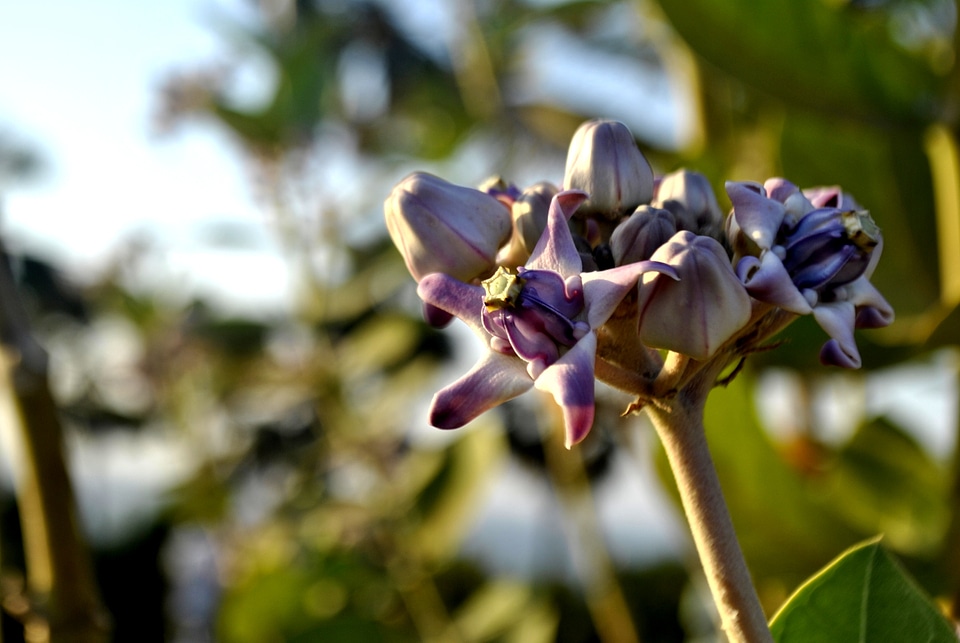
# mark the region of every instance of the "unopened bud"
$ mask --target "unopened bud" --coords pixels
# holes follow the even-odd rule
[[[578,209],[578,214],[586,215],[597,214],[609,219],[616,219],[640,205],[649,203],[653,193],[653,172],[646,159],[637,147],[631,132],[623,123],[607,120],[592,120],[581,125],[572,138],[568,152],[564,180],[564,189],[582,190],[588,194],[588,200]]]
[[[723,216],[711,185],[707,178],[702,174],[687,170],[680,170],[663,177],[659,182],[653,204],[657,207],[666,207],[667,201],[675,201],[683,206],[678,217],[677,224],[679,229],[689,230],[695,233],[716,238],[719,234],[723,223]]]
[[[648,273],[643,276],[639,292],[639,333],[641,341],[648,346],[671,350],[699,360],[706,360],[749,321],[751,312],[751,301],[743,285],[734,273],[724,249],[713,237],[699,236],[687,231],[681,231],[654,253],[651,260],[665,263],[673,267],[679,276],[679,281],[663,277],[658,273]]]
[[[489,275],[496,266],[495,259],[500,246],[507,240],[511,229],[510,211],[493,196],[475,189],[458,186],[426,173],[414,173],[396,185],[384,205],[385,218],[390,237],[403,256],[409,271],[418,282],[428,274],[437,272],[444,273],[466,282]]]
[[[637,208],[631,216],[620,224],[614,231],[610,239],[610,246],[616,265],[620,266],[649,259],[659,247],[668,241],[677,231],[677,224],[674,214],[667,210],[644,205]]]

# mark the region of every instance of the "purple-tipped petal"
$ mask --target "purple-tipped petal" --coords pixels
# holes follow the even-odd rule
[[[854,350],[852,355],[847,353],[843,348],[840,342],[832,338],[822,346],[819,356],[820,362],[827,366],[838,366],[838,367],[855,369],[861,367],[861,360],[858,351]]]
[[[590,331],[575,346],[557,361],[548,367],[535,381],[536,389],[551,393],[562,410],[565,424],[565,446],[570,448],[584,439],[592,427],[595,412],[594,369],[596,346],[596,334]]]
[[[750,256],[742,258],[737,266],[736,273],[750,295],[761,301],[775,305],[787,311],[802,315],[811,313],[811,305],[794,284],[790,276],[779,257],[773,252],[764,252],[760,259]]]
[[[893,323],[895,316],[893,308],[865,276],[861,277],[847,285],[848,299],[856,308],[856,328],[880,328],[888,326]]]
[[[769,198],[784,204],[788,198],[800,191],[798,187],[793,183],[781,177],[775,177],[766,180],[763,185],[765,192]]]
[[[422,307],[422,311],[425,322],[432,327],[440,329],[446,327],[453,320],[454,316],[446,311],[427,303],[423,303]]]
[[[855,307],[849,300],[818,304],[813,310],[813,316],[822,329],[833,339],[823,347],[821,354],[821,360],[828,364],[842,366],[848,368],[860,368],[860,358],[854,337],[855,315]]]
[[[491,351],[486,353],[469,372],[434,395],[429,415],[431,425],[443,429],[459,428],[484,412],[523,393],[531,388],[533,384],[524,367],[524,363],[514,356],[509,356]]]
[[[641,275],[647,272],[657,272],[665,275],[674,280],[679,280],[679,276],[674,268],[664,263],[656,261],[642,261],[599,272],[583,273],[582,278],[587,314],[587,323],[592,328],[598,328],[608,320],[629,291],[635,288]]]
[[[583,191],[569,190],[556,194],[551,201],[547,222],[547,227],[533,251],[526,265],[527,269],[550,270],[559,274],[565,278],[581,272],[582,262],[566,222],[587,197]]]
[[[733,205],[734,216],[742,234],[753,241],[760,249],[767,250],[772,247],[778,231],[785,215],[784,205],[767,197],[763,188],[759,184],[748,182],[726,182],[726,191]]]
[[[483,304],[484,291],[482,287],[469,285],[445,274],[439,273],[432,273],[422,278],[417,289],[418,294],[424,302],[459,318],[469,325],[474,331],[484,335],[484,331],[481,319]]]

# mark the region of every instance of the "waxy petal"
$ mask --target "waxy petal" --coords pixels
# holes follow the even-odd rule
[[[726,191],[733,205],[733,211],[741,233],[753,241],[761,250],[769,250],[773,245],[778,231],[786,213],[783,204],[768,198],[763,187],[758,184],[750,182],[726,182]]]
[[[565,446],[570,448],[584,439],[592,427],[595,411],[595,388],[594,369],[597,339],[595,332],[589,332],[569,351],[557,361],[551,365],[537,378],[535,385],[537,389],[552,394],[556,402],[562,409],[565,426]]]
[[[893,323],[895,316],[893,308],[871,282],[864,276],[847,285],[848,299],[856,308],[856,328],[880,328],[888,326]]]
[[[481,319],[483,307],[483,300],[485,293],[483,287],[466,284],[448,275],[440,273],[433,273],[424,277],[420,282],[417,289],[418,294],[425,303],[457,317],[463,321],[482,337],[486,336]]]
[[[849,368],[859,368],[861,364],[860,356],[854,338],[855,314],[855,308],[852,302],[848,301],[820,303],[813,310],[813,315],[818,324],[832,339],[825,344],[821,350],[820,358],[824,364],[833,365]]]
[[[653,173],[649,163],[638,148],[631,132],[623,123],[607,120],[593,120],[584,123],[578,128],[571,140],[566,161],[563,188],[584,190],[590,196],[583,209],[584,214],[599,214],[608,219],[615,220],[643,203],[649,203],[653,193],[654,181]]]
[[[687,170],[680,170],[662,177],[657,187],[654,205],[663,208],[668,200],[682,204],[676,223],[677,229],[684,229],[707,236],[716,236],[722,227],[723,216],[709,181],[703,174]]]
[[[678,231],[678,225],[674,214],[668,210],[641,205],[633,212],[628,219],[620,223],[612,233],[609,243],[616,265],[620,266],[649,259],[655,251]]]
[[[636,287],[640,276],[647,272],[657,272],[679,281],[679,276],[674,268],[664,263],[656,261],[641,261],[604,271],[584,273],[582,277],[587,314],[587,324],[593,329],[598,328],[606,322],[614,312],[628,292]]]
[[[582,263],[567,224],[569,219],[586,198],[586,194],[580,191],[568,190],[557,194],[552,198],[547,221],[547,227],[534,249],[526,265],[527,269],[550,270],[559,274],[564,278],[582,272]]]
[[[459,428],[484,412],[517,396],[532,388],[533,382],[526,372],[524,363],[514,356],[488,351],[467,374],[440,391],[434,396],[429,415],[431,425],[443,429]]]
[[[763,252],[759,259],[751,256],[745,257],[738,262],[736,273],[750,295],[761,301],[775,305],[790,312],[802,315],[811,313],[811,305],[795,285],[779,257],[773,252]]]
[[[504,326],[509,341],[516,354],[528,364],[527,371],[531,378],[536,378],[546,365],[555,362],[559,356],[559,350],[556,342],[544,329],[545,324],[539,315],[533,314],[526,315],[519,311],[502,311],[506,322]]]

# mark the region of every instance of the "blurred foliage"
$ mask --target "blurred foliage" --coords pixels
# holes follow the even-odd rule
[[[594,578],[501,573],[461,556],[461,545],[504,470],[516,465],[550,489],[569,532],[605,546],[593,502],[607,485],[625,484],[610,473],[616,458],[648,464],[624,446],[650,437],[621,429],[621,405],[602,396],[597,428],[580,450],[553,457],[552,417],[538,408],[511,404],[452,439],[424,439],[424,405],[456,351],[450,334],[425,327],[401,259],[382,235],[381,203],[393,182],[412,169],[428,168],[453,180],[478,183],[489,175],[526,176],[531,167],[561,168],[563,148],[579,121],[625,107],[590,99],[596,83],[617,84],[597,68],[574,79],[583,96],[547,92],[534,81],[544,71],[531,46],[539,29],[558,29],[572,51],[588,51],[612,67],[626,58],[695,97],[693,131],[671,148],[641,132],[638,141],[661,173],[683,165],[707,173],[722,199],[722,182],[783,174],[800,185],[841,184],[872,212],[886,233],[883,259],[873,280],[899,312],[897,325],[858,335],[867,369],[897,365],[958,343],[956,275],[960,275],[960,238],[949,237],[960,214],[960,176],[948,170],[956,148],[960,68],[954,62],[955,3],[943,0],[713,2],[709,0],[534,2],[503,0],[448,3],[432,27],[413,29],[404,2],[250,2],[252,21],[219,20],[224,59],[171,72],[159,90],[157,123],[168,131],[195,118],[229,133],[250,170],[250,191],[266,212],[301,287],[293,311],[238,315],[201,300],[178,304],[136,286],[135,275],[150,247],[121,254],[98,282],[72,289],[43,262],[25,258],[22,289],[62,376],[59,402],[76,435],[105,442],[117,435],[156,435],[180,445],[188,474],[149,520],[124,534],[149,545],[135,564],[117,544],[101,545],[101,582],[121,640],[142,623],[164,622],[161,604],[150,618],[135,609],[139,594],[124,588],[160,577],[156,556],[186,559],[186,569],[169,575],[168,641],[582,641],[607,640],[678,641],[711,635],[696,568],[674,561],[636,565],[601,556]],[[960,548],[960,488],[942,454],[930,454],[892,417],[864,417],[860,402],[847,404],[854,434],[836,444],[823,441],[813,420],[799,418],[788,437],[774,439],[757,418],[751,395],[770,367],[791,369],[804,394],[825,376],[815,357],[825,336],[804,318],[784,332],[785,345],[756,357],[734,384],[711,395],[706,422],[715,459],[745,552],[769,614],[801,583],[844,549],[877,534],[932,593],[960,596],[959,567],[939,564]],[[266,62],[273,79],[257,102],[235,94],[233,82],[253,59]],[[813,582],[851,574],[869,545],[836,563]],[[873,559],[895,590],[904,583],[885,553]],[[107,365],[93,348],[112,347],[126,337],[122,357]],[[8,155],[0,137],[0,167],[22,168],[29,155]],[[556,571],[570,562],[543,548]],[[821,400],[809,395],[804,406],[810,419]],[[208,568],[194,561],[205,551],[215,560]],[[180,538],[199,531],[203,545]]]

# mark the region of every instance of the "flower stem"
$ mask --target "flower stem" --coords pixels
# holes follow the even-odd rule
[[[732,643],[756,643],[773,641],[735,533],[708,447],[703,424],[703,410],[709,386],[692,386],[684,389],[674,398],[657,402],[646,407],[663,444],[676,481],[693,538],[721,619],[721,625]]]

